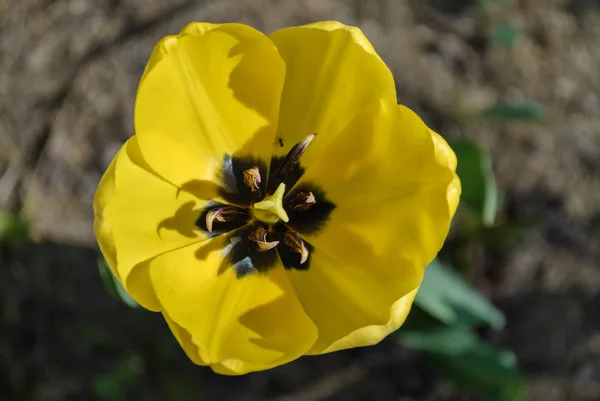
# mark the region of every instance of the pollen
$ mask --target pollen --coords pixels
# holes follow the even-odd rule
[[[317,202],[313,192],[307,192],[301,192],[291,201],[292,209],[301,211],[305,211],[309,209],[313,205]]]
[[[298,233],[292,230],[287,230],[284,236],[284,243],[288,246],[295,252],[299,253],[301,258],[300,260],[300,264],[304,264],[307,260],[309,255],[309,251],[304,242]]]
[[[262,252],[272,249],[278,245],[280,241],[267,241],[267,231],[263,226],[259,226],[250,233],[248,239],[254,242],[258,250]]]
[[[251,168],[244,171],[243,174],[243,178],[245,185],[249,187],[252,192],[259,190],[260,188],[259,184],[262,182],[261,179],[259,168],[256,166]]]

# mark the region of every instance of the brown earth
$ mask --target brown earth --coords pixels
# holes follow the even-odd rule
[[[55,0],[0,0],[0,210],[19,212],[32,222],[37,243],[29,245],[25,253],[0,252],[0,400],[46,400],[95,399],[87,383],[112,370],[124,360],[135,364],[137,352],[145,358],[133,384],[129,383],[127,399],[153,400],[220,399],[258,400],[293,392],[298,400],[367,400],[470,399],[423,374],[410,353],[388,353],[394,347],[387,342],[368,350],[357,350],[316,358],[308,358],[268,372],[235,379],[213,375],[205,369],[193,367],[179,352],[160,319],[151,313],[123,308],[105,295],[96,268],[91,205],[97,181],[120,145],[133,133],[132,114],[136,87],[152,47],[162,36],[175,33],[192,20],[248,23],[265,32],[317,20],[334,19],[361,27],[396,76],[399,101],[415,109],[433,128],[450,138],[473,138],[490,151],[499,184],[506,196],[501,219],[539,221],[518,243],[486,250],[475,284],[498,302],[508,315],[508,328],[499,341],[515,351],[529,377],[529,400],[600,400],[600,265],[600,73],[600,3],[590,0],[507,0],[487,14],[477,10],[472,1],[320,0]],[[465,111],[502,101],[526,99],[545,106],[547,118],[541,123],[502,122],[467,118]],[[523,32],[511,48],[492,43],[487,33],[496,23],[512,19]],[[181,386],[203,397],[175,396],[170,392]],[[167,364],[173,373],[165,374],[160,364]]]

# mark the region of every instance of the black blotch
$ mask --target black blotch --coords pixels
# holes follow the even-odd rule
[[[275,248],[286,270],[308,270],[310,267],[312,255],[314,247],[303,239],[305,245],[309,251],[309,255],[304,264],[300,264],[301,258],[301,254],[294,251],[284,241],[284,236],[287,229],[284,225],[278,225],[273,232],[273,236],[274,240],[280,241],[279,245]]]
[[[246,224],[249,220],[250,216],[246,210],[241,208],[237,208],[242,214],[230,221],[226,222],[213,221],[213,231],[209,232],[206,225],[206,215],[212,210],[221,207],[232,206],[216,202],[210,202],[204,209],[196,221],[195,225],[201,230],[206,233],[209,238],[234,230]]]
[[[253,242],[248,238],[251,232],[257,227],[254,223],[246,227],[242,228],[231,235],[230,240],[232,246],[225,258],[233,266],[236,271],[236,276],[240,278],[253,273],[265,273],[277,265],[277,254],[274,248],[266,251],[259,251]]]
[[[273,156],[271,162],[268,180],[267,193],[270,194],[274,193],[278,186],[279,186],[280,182],[277,176],[282,165],[287,157],[277,157]],[[299,163],[297,163],[294,168],[290,171],[284,181],[283,181],[288,189],[294,186],[298,181],[304,173],[305,169],[301,167]]]
[[[259,159],[250,157],[232,157],[226,154],[221,170],[220,179],[222,186],[218,191],[219,195],[230,203],[245,206],[250,206],[253,202],[257,202],[262,200],[264,196],[265,180],[267,176],[267,167],[265,162]],[[262,181],[259,186],[261,190],[252,191],[244,182],[243,171],[258,166]]]
[[[284,198],[284,207],[289,217],[289,226],[301,234],[311,234],[320,230],[329,219],[331,212],[335,209],[336,205],[328,200],[324,191],[312,184],[306,183],[295,188]],[[312,192],[315,197],[316,203],[311,206],[308,210],[303,211],[293,210],[291,203],[300,192]]]

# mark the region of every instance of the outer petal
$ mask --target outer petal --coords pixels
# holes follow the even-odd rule
[[[447,193],[450,214],[454,215],[459,203],[461,191],[461,184],[457,174],[455,172],[457,165],[457,160],[456,155],[444,139],[437,133],[431,130],[430,130],[433,140],[435,148],[435,153],[438,163],[451,169],[454,173],[454,177],[452,183],[448,186]]]
[[[310,269],[291,273],[292,281],[304,308],[319,329],[319,338],[311,353],[326,352],[348,347],[376,343],[403,322],[410,308],[415,290],[421,282],[424,269],[440,249],[447,234],[460,187],[455,184],[454,166],[449,162],[451,150],[436,145],[426,125],[409,109],[382,100],[365,109],[335,140],[317,162],[306,171],[300,182],[319,186],[336,206],[323,228],[316,233],[304,233],[304,237],[314,248]],[[440,157],[446,151],[447,159]],[[309,146],[306,154],[313,151]]]
[[[112,161],[101,179],[95,194],[93,203],[94,217],[94,231],[101,251],[107,263],[116,277],[120,277],[117,267],[117,260],[116,249],[111,228],[104,218],[104,210],[114,194],[115,184],[115,166],[118,155]],[[125,147],[122,147],[118,154],[123,153]]]
[[[319,151],[303,157],[303,165],[309,165],[317,159],[320,153],[364,107],[377,99],[396,101],[395,85],[391,72],[377,54],[359,28],[344,25],[338,22],[320,22],[315,24],[283,29],[275,32],[270,35],[286,64],[286,73],[281,105],[280,122],[278,135],[283,139],[283,148],[277,143],[275,153],[284,154],[295,144],[308,135],[317,132],[319,140],[310,145]]]
[[[304,312],[294,293],[282,266],[275,267],[265,274],[251,274],[238,279],[232,266],[223,258],[230,250],[228,239],[224,237],[216,237],[197,245],[191,245],[159,256],[150,263],[150,275],[160,302],[170,318],[190,335],[192,343],[198,347],[199,358],[219,373],[239,374],[266,369],[288,362],[304,354],[313,344],[317,335],[316,328]]]
[[[141,304],[150,310],[159,310],[160,306],[157,301],[148,275],[148,263],[143,263],[161,253],[204,240],[205,236],[196,231],[194,224],[206,202],[198,199],[165,181],[154,173],[141,156],[136,135],[123,146],[115,158],[100,184],[95,201],[95,230],[102,252],[120,280],[131,295]]]
[[[163,39],[154,51],[139,87],[135,112],[135,124],[144,157],[157,173],[179,187],[200,180],[211,180],[217,175],[226,155],[253,156],[268,162],[278,122],[279,101],[285,73],[285,66],[272,42],[264,35],[250,27],[239,24],[218,25],[194,23],[184,29],[180,35]]]
[[[192,362],[198,365],[206,365],[206,362],[202,360],[197,346],[193,342],[191,337],[189,333],[171,319],[167,314],[163,312],[163,316],[173,334],[188,357]]]

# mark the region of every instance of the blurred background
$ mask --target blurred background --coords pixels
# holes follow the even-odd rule
[[[137,84],[153,46],[163,36],[176,33],[190,21],[243,22],[267,33],[285,26],[332,19],[361,27],[395,75],[399,102],[411,107],[434,129],[450,140],[475,143],[484,161],[491,159],[498,192],[484,230],[468,229],[450,238],[445,258],[507,317],[503,330],[477,329],[477,334],[487,342],[514,352],[527,383],[523,399],[600,401],[600,19],[600,2],[592,0],[21,0],[0,0],[0,239],[0,401],[41,400],[277,400],[284,401],[349,400],[480,400],[482,395],[431,372],[418,351],[397,344],[393,337],[373,347],[299,360],[272,370],[236,378],[220,376],[187,360],[160,315],[128,307],[107,292],[97,268],[98,253],[92,229],[92,199],[98,180],[120,146],[133,132],[133,107]]]

